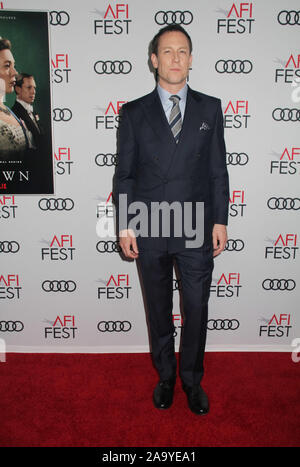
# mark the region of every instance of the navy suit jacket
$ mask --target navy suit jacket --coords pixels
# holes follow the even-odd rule
[[[43,130],[39,122],[36,119],[36,123],[39,129],[39,131],[37,128],[27,111],[17,100],[12,108],[13,113],[14,112],[17,117],[23,120],[28,130],[32,133],[34,141],[35,144],[38,149],[41,145],[43,140],[43,138],[42,140]]]
[[[149,206],[152,201],[160,202],[165,201],[170,203],[177,201],[183,206],[183,202],[190,202],[194,209],[196,202],[204,202],[204,242],[212,242],[212,228],[215,223],[227,225],[228,217],[229,187],[224,137],[223,118],[220,99],[206,95],[188,88],[186,106],[179,143],[176,144],[156,89],[148,95],[123,105],[118,137],[118,163],[114,179],[114,195],[117,217],[117,232],[128,227],[126,223],[118,224],[121,220],[119,198],[119,194],[126,194],[128,202],[142,201]],[[175,236],[171,226],[171,238],[151,237],[151,231],[148,237],[137,237],[138,249],[156,249],[174,252],[185,249],[187,238],[184,233],[179,237]],[[133,216],[127,216],[130,221]]]

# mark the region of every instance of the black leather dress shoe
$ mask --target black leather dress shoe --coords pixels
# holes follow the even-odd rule
[[[198,415],[204,415],[208,413],[209,411],[209,403],[208,398],[206,394],[200,385],[198,386],[188,386],[183,383],[182,388],[183,386],[183,390],[186,392],[189,407],[192,412]]]
[[[159,381],[159,382],[155,388],[153,394],[153,400],[155,407],[161,409],[165,409],[169,408],[172,404],[173,400],[175,381],[171,380],[168,380],[164,381]]]

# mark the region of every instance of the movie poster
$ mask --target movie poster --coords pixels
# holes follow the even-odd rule
[[[11,194],[54,194],[51,105],[50,72],[50,63],[48,21],[48,12],[0,10],[0,156],[0,195]]]

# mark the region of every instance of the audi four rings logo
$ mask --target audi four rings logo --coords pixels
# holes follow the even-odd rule
[[[57,122],[62,121],[66,122],[71,120],[72,116],[72,113],[70,109],[66,108],[60,109],[61,108],[56,108],[54,109],[53,110],[53,120]]]
[[[207,327],[208,330],[234,330],[238,329],[240,324],[238,320],[234,319],[219,319],[215,320],[211,319],[212,320],[208,320]]]
[[[262,284],[262,287],[266,290],[278,290],[282,291],[286,290],[289,291],[294,290],[296,286],[296,282],[292,279],[265,279]]]
[[[55,26],[59,25],[64,26],[68,24],[70,20],[70,17],[68,13],[64,11],[51,11],[50,14],[50,24],[54,26]]]
[[[0,253],[16,253],[20,250],[20,246],[18,242],[14,241],[0,241]]]
[[[40,209],[45,211],[48,210],[52,211],[57,210],[61,211],[64,210],[68,211],[72,210],[74,206],[74,202],[72,199],[68,198],[62,199],[64,198],[60,198],[54,199],[56,198],[42,198],[39,202],[38,204]]]
[[[100,332],[126,332],[130,331],[131,327],[132,327],[130,322],[128,321],[102,321],[98,323],[97,327]]]
[[[277,21],[282,25],[300,25],[300,11],[290,10],[291,11],[283,10],[278,14]]]
[[[251,72],[253,68],[252,62],[248,60],[241,60],[237,59],[239,60],[220,60],[216,62],[215,67],[216,71],[219,73],[238,73],[238,74],[242,73],[247,74]]]
[[[61,281],[56,280],[50,281],[51,280],[47,280],[42,283],[42,289],[46,292],[74,292],[76,289],[76,284],[74,281],[70,280],[64,281],[66,280],[59,280]]]
[[[226,153],[227,159],[227,165],[240,165],[242,166],[247,164],[249,160],[249,158],[247,154],[245,153],[238,153],[235,152],[231,153]]]
[[[24,324],[20,321],[0,321],[0,332],[19,332],[23,330],[24,328]]]
[[[130,62],[125,60],[123,61],[116,60],[114,61],[97,61],[94,65],[94,71],[98,74],[102,75],[103,74],[111,75],[112,74],[128,74],[132,71],[132,66]]]
[[[297,108],[292,109],[286,108],[277,108],[273,110],[272,115],[273,119],[277,121],[291,121],[293,122],[300,121],[300,109],[295,109]]]
[[[300,208],[300,198],[285,198],[281,197],[277,198],[273,197],[268,200],[267,205],[270,209],[274,210],[278,209],[279,210],[299,210]]]
[[[243,250],[244,246],[244,244],[243,240],[239,239],[228,239],[226,244],[225,249],[227,251],[239,251]]]
[[[117,165],[118,157],[118,155],[109,153],[105,154],[104,154],[101,153],[96,156],[95,161],[98,166],[110,166]]]
[[[117,241],[99,241],[96,246],[97,251],[100,253],[106,253],[121,252],[121,249]]]
[[[154,18],[156,23],[159,25],[182,24],[187,25],[191,24],[193,20],[193,16],[192,12],[188,11],[180,11],[176,10],[178,11],[159,11],[156,13]]]

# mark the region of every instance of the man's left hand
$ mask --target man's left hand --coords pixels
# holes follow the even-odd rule
[[[214,250],[213,255],[214,257],[220,254],[224,249],[226,245],[227,239],[227,232],[226,225],[220,224],[214,224],[212,234],[213,244],[213,248]]]

